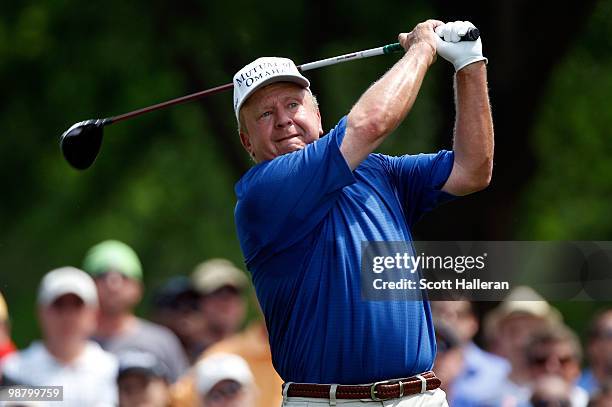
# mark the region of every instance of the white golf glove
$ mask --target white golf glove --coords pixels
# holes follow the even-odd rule
[[[465,35],[470,28],[476,28],[473,24],[467,21],[455,21],[439,26],[435,29],[437,35],[437,54],[453,64],[455,72],[472,63],[484,60],[486,64],[488,61],[482,54],[482,43],[480,37],[475,41],[460,41],[461,36]]]

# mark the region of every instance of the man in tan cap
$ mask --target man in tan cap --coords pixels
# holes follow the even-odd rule
[[[225,259],[216,258],[208,260],[198,265],[191,276],[194,288],[201,296],[200,307],[204,321],[204,331],[202,335],[202,350],[209,346],[238,332],[244,320],[246,313],[246,304],[243,294],[248,285],[248,280],[245,274],[230,261]]]
[[[514,288],[501,304],[491,311],[485,319],[485,335],[491,351],[509,361],[511,368],[506,380],[496,388],[499,397],[503,401],[508,395],[517,400],[528,400],[532,380],[525,354],[525,350],[533,331],[547,327],[557,325],[562,322],[561,314],[553,307],[539,294],[531,288],[526,286],[519,286]]]

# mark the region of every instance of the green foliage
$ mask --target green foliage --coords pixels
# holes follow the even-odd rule
[[[102,151],[93,167],[84,173],[71,169],[62,158],[57,144],[59,135],[73,123],[85,119],[111,116],[230,81],[237,68],[262,55],[285,55],[300,63],[394,42],[399,31],[407,31],[430,11],[419,3],[400,7],[395,15],[388,15],[389,6],[377,7],[365,1],[331,3],[275,2],[254,8],[251,2],[124,2],[86,3],[69,0],[3,4],[0,13],[0,128],[0,150],[2,197],[0,204],[0,288],[9,301],[15,340],[22,347],[38,335],[34,305],[39,278],[50,269],[65,265],[80,266],[84,252],[94,243],[111,237],[132,245],[143,260],[147,288],[159,286],[168,276],[189,273],[198,262],[209,257],[225,257],[243,264],[233,222],[234,186],[249,158],[239,149],[231,103],[231,94],[217,95],[204,102],[174,107],[106,128]],[[334,125],[350,108],[362,92],[394,63],[397,57],[380,57],[364,62],[354,62],[309,74],[320,100],[326,129]],[[386,151],[396,153],[431,150],[436,131],[434,91],[438,81],[429,76],[411,119],[397,133],[402,135],[386,144]],[[242,168],[227,158],[233,155],[243,157]],[[146,312],[146,300],[140,312]]]
[[[4,2],[0,7],[0,152],[2,196],[0,202],[0,288],[9,301],[15,340],[22,347],[38,335],[34,306],[38,281],[47,270],[64,265],[80,266],[85,250],[99,241],[113,237],[134,246],[143,261],[147,288],[156,287],[170,275],[187,274],[199,261],[211,257],[225,257],[243,264],[233,222],[234,184],[249,163],[239,147],[229,93],[205,101],[164,110],[106,128],[103,149],[92,169],[77,173],[63,161],[57,143],[59,135],[76,121],[113,115],[231,81],[233,72],[259,55],[284,55],[300,63],[394,42],[399,31],[408,31],[418,22],[435,14],[427,3],[390,1],[380,4],[364,0],[328,2],[272,1],[253,8],[253,2],[139,1],[78,2],[74,0],[57,0],[45,2]],[[612,90],[611,2],[601,2],[585,33],[580,34],[569,56],[556,70],[538,117],[533,140],[538,152],[540,167],[524,199],[518,236],[527,239],[607,239],[612,233],[609,199],[612,193],[609,128],[612,113],[607,100]],[[397,57],[389,56],[331,67],[308,74],[321,105],[324,127],[330,128],[347,112],[364,90],[393,64]],[[428,75],[410,117],[382,147],[385,153],[398,154],[450,148],[450,136],[443,146],[434,144],[441,127],[439,90],[452,86],[445,60],[439,60]],[[592,309],[562,305],[574,324]]]
[[[612,121],[612,112],[609,99],[612,92],[612,2],[600,1],[584,33],[579,33],[569,55],[556,68],[536,122],[533,141],[538,156],[539,168],[524,196],[522,213],[525,214],[518,232],[520,238],[532,240],[610,240],[612,233],[611,201],[612,195],[612,144],[610,140],[610,125]],[[517,159],[520,159],[520,149],[517,145]]]
[[[518,239],[535,240],[610,240],[612,236],[612,159],[612,145],[610,141],[610,127],[612,116],[609,99],[612,92],[612,1],[601,1],[598,5],[583,33],[578,34],[574,45],[564,61],[557,66],[535,124],[533,141],[538,157],[539,167],[524,195],[521,211],[524,215],[517,231]],[[562,312],[567,323],[580,334],[585,334],[589,319],[596,311],[612,306],[611,302],[560,302],[555,304]]]

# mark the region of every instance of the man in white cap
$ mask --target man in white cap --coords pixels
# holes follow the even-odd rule
[[[200,397],[200,407],[253,407],[255,403],[256,390],[253,376],[246,362],[239,356],[232,354],[218,353],[205,358],[196,364],[194,368],[196,388]]]
[[[44,340],[32,343],[28,348],[6,358],[3,365],[4,373],[13,381],[23,385],[38,386],[63,386],[63,406],[112,406],[116,404],[117,394],[115,382],[117,363],[115,357],[104,351],[94,342],[88,340],[95,328],[98,303],[96,288],[92,279],[84,272],[71,266],[50,271],[41,281],[38,293],[38,316]]]
[[[304,405],[304,397],[335,405],[337,399],[370,399],[370,404],[381,406],[381,399],[396,399],[394,406],[446,405],[439,379],[430,371],[435,357],[435,335],[428,301],[402,300],[369,301],[361,296],[361,245],[367,241],[412,242],[411,228],[423,214],[454,197],[485,189],[492,175],[493,131],[481,41],[458,41],[473,25],[468,22],[445,23],[430,19],[398,37],[407,53],[360,97],[350,110],[325,137],[320,112],[307,79],[300,74],[292,61],[284,58],[261,58],[241,69],[234,77],[234,106],[242,145],[256,163],[235,186],[238,202],[234,212],[241,248],[266,319],[275,368],[286,383],[283,389],[286,405]],[[452,63],[455,69],[456,116],[453,151],[395,157],[372,153],[398,126],[412,108],[425,75],[438,54]]]

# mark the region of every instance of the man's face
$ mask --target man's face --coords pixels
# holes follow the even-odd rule
[[[201,339],[201,333],[205,326],[206,321],[200,310],[200,298],[184,297],[178,299],[170,306],[163,307],[156,310],[154,318],[156,322],[167,327],[175,333],[184,345],[188,347],[193,344],[197,344]]]
[[[169,405],[169,394],[168,385],[163,379],[155,377],[150,377],[140,373],[127,373],[122,376],[118,382],[119,396],[119,403],[120,407],[164,407]]]
[[[243,146],[256,162],[270,160],[278,156],[298,150],[315,141],[323,134],[320,113],[309,91],[295,84],[287,82],[278,82],[257,90],[243,105],[240,111],[241,125],[240,136]]]
[[[94,280],[97,288],[101,311],[105,314],[116,314],[131,311],[134,306],[140,301],[142,294],[142,287],[140,282],[130,278],[118,272],[112,271],[95,276]]]
[[[499,343],[498,343],[500,355],[510,360],[514,364],[524,359],[524,348],[532,332],[543,326],[546,322],[546,320],[530,314],[517,313],[504,318],[500,323],[496,333]]]
[[[92,334],[95,328],[96,318],[96,309],[90,306],[85,305],[82,299],[74,294],[66,294],[59,297],[49,305],[40,307],[39,314],[42,329],[47,340],[59,340],[63,342],[72,342],[84,340]]]
[[[239,383],[233,380],[223,380],[218,383],[203,397],[201,405],[204,407],[250,407],[254,406],[254,401],[252,391],[248,388],[246,388]]]
[[[531,373],[534,379],[536,379],[547,374],[557,375],[561,377],[568,383],[572,383],[577,379],[580,374],[580,362],[572,346],[569,342],[555,342],[551,343],[539,344],[528,351],[528,361]]]
[[[612,311],[609,311],[601,316],[597,324],[597,331],[595,337],[590,340],[588,346],[588,353],[591,365],[597,377],[602,380],[607,376],[612,376],[612,346]]]
[[[202,314],[207,322],[214,331],[230,334],[238,330],[244,319],[246,311],[246,304],[240,292],[237,288],[230,286],[224,286],[202,298],[201,303]]]
[[[464,343],[471,341],[475,335],[478,329],[478,322],[472,311],[472,306],[468,300],[458,300],[456,301],[432,301],[431,306],[434,318],[445,321],[448,325],[452,326],[459,337],[460,341]]]

